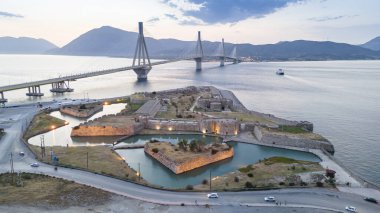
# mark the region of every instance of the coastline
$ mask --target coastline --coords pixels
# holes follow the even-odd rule
[[[354,183],[351,188],[353,188],[370,189],[366,187],[373,187],[370,185],[364,185],[359,182],[361,181],[355,180],[357,179],[349,174],[353,172],[347,172],[346,169],[339,165],[332,159],[326,154],[319,150],[315,150],[309,149],[284,146],[265,144],[252,140],[247,140],[243,138],[238,138],[239,142],[246,143],[250,143],[260,145],[277,147],[278,148],[291,149],[301,151],[310,152],[318,156],[322,161],[322,162],[326,162],[326,166],[330,167],[328,168],[333,168],[329,166],[332,166],[340,170],[344,171],[344,175],[342,175],[342,179],[341,180],[343,184],[345,180],[351,181],[350,182]],[[349,191],[350,193],[354,193],[358,194],[358,190],[348,190],[351,189],[343,186],[339,186],[338,190],[345,191]],[[375,194],[373,197],[379,197],[376,195],[378,189],[378,188],[374,190],[376,191],[374,192],[370,192]],[[363,190],[366,191],[367,194],[368,190]],[[361,192],[362,196],[363,192]]]

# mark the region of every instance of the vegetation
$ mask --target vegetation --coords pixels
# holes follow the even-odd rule
[[[36,115],[32,121],[24,136],[25,139],[29,139],[29,138],[39,134],[41,134],[63,126],[66,125],[65,121],[55,117],[48,115],[50,114],[43,113],[42,114]]]
[[[323,173],[323,169],[318,163],[305,161],[296,160],[284,157],[270,157],[272,158],[265,159],[255,164],[242,167],[235,171],[224,175],[220,178],[213,180],[212,185],[215,190],[227,190],[231,189],[236,190],[247,188],[263,188],[303,186],[309,185],[301,180],[299,173],[307,173],[319,171],[319,172]],[[201,184],[194,187],[197,189],[207,190],[207,186]]]
[[[284,125],[280,125],[278,129],[279,131],[284,132],[292,133],[295,134],[306,133],[309,132],[300,127],[294,126]]]
[[[121,157],[115,152],[109,148],[104,146],[75,147],[62,147],[58,146],[50,147],[46,147],[46,156],[42,159],[41,151],[40,147],[29,145],[36,156],[38,160],[47,163],[52,163],[49,153],[51,149],[55,155],[59,158],[59,165],[71,168],[78,168],[88,170],[97,173],[117,177],[123,179],[128,179],[136,182],[138,178],[135,171],[129,167]],[[87,154],[88,156],[88,168],[87,165]]]
[[[20,173],[21,175],[13,174],[13,178],[14,182],[12,184],[12,176],[9,172],[4,174],[0,174],[0,204],[14,205],[15,204],[26,205],[53,206],[59,207],[80,206],[88,206],[106,202],[111,198],[112,194],[95,188],[75,183],[74,182],[38,174]]]
[[[194,189],[192,185],[187,185],[186,188],[188,190],[193,190]]]
[[[160,112],[155,116],[158,118],[173,119],[178,118],[182,118],[193,119],[197,117],[200,117],[201,115],[194,113],[189,111],[195,101],[195,97],[192,95],[180,95],[171,98],[170,102],[167,106],[167,111],[165,112]]]
[[[252,114],[250,114],[239,112],[207,112],[206,114],[217,117],[228,118],[233,118],[239,120],[237,121],[250,122],[258,122],[264,124],[271,124],[273,125],[274,123],[268,119]]]

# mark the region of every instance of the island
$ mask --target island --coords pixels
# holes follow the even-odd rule
[[[146,143],[144,147],[144,151],[149,155],[158,161],[169,169],[176,174],[180,174],[203,166],[223,160],[233,157],[234,153],[233,148],[229,145],[225,143],[218,143],[206,144],[201,141],[196,141],[194,140],[189,143],[185,140],[181,140],[178,144],[172,144],[168,142],[156,142],[154,141]]]

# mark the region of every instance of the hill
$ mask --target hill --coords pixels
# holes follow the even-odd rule
[[[380,51],[380,36],[378,37],[377,37],[371,40],[364,44],[360,45],[362,47],[377,51]]]
[[[0,37],[0,53],[3,54],[42,54],[49,50],[57,48],[57,46],[46,40],[42,39],[38,39],[26,37],[15,38],[13,37]]]

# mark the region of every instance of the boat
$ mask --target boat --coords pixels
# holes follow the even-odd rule
[[[278,69],[276,72],[277,75],[284,75],[284,73],[283,69]]]

